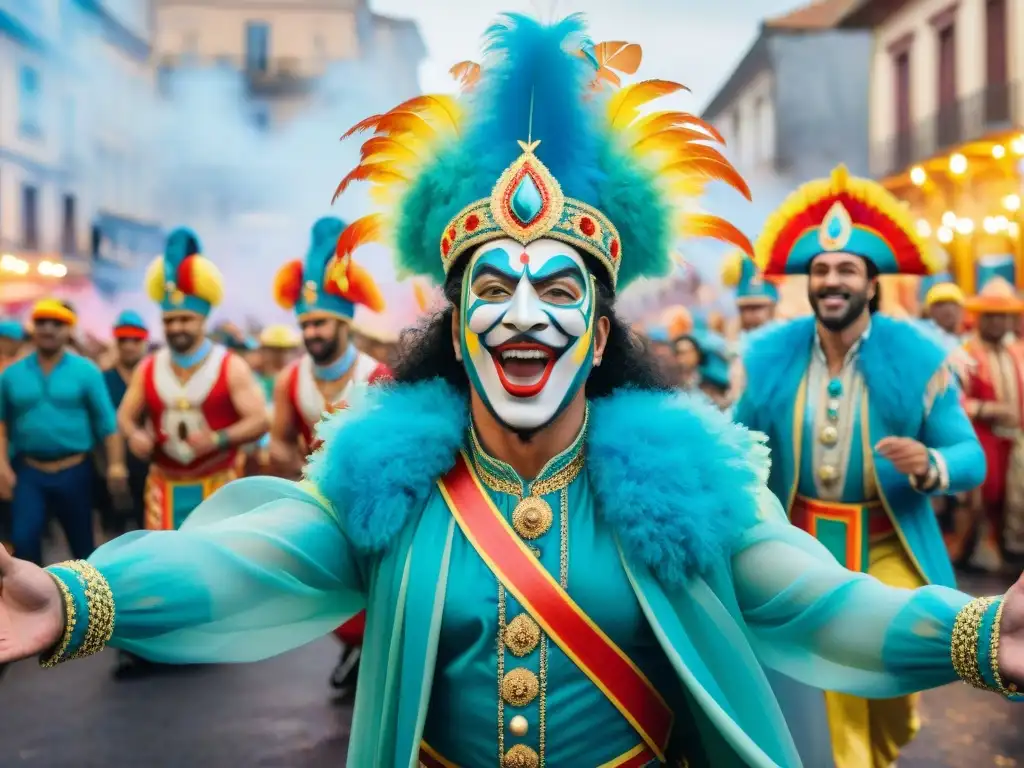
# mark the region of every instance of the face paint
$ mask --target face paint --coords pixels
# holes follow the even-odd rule
[[[463,289],[460,333],[463,359],[475,390],[498,420],[516,430],[536,430],[551,422],[582,388],[592,367],[596,295],[593,280],[581,255],[573,247],[551,239],[541,239],[526,246],[508,238],[487,243],[477,250],[468,267]]]

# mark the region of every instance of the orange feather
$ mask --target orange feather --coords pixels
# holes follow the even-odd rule
[[[288,262],[279,269],[275,276],[273,286],[273,294],[275,302],[284,309],[292,309],[298,301],[303,283],[303,263],[299,259]]]
[[[712,139],[721,144],[725,143],[719,131],[710,124],[691,114],[683,112],[665,111],[660,111],[642,117],[629,127],[637,135],[643,138],[674,128],[698,129],[706,133],[701,138],[710,140]]]
[[[433,127],[422,117],[412,112],[404,111],[393,111],[382,116],[378,119],[375,133],[392,137],[407,135],[412,135],[419,138],[428,139],[435,135]]]
[[[426,114],[431,116],[442,117],[447,121],[454,130],[458,131],[458,126],[460,111],[457,101],[449,95],[421,95],[412,98],[400,104],[391,111],[392,113],[409,112],[421,115]]]
[[[360,151],[361,159],[365,161],[373,156],[379,160],[391,159],[417,161],[421,158],[407,145],[388,137],[377,136],[369,139],[362,144]]]
[[[597,62],[598,68],[592,86],[595,90],[599,90],[605,82],[616,88],[621,87],[621,79],[616,72],[631,75],[636,74],[642,59],[642,50],[639,45],[620,41],[611,41],[597,44],[589,53],[579,52],[580,56],[592,57]]]
[[[339,184],[332,199],[332,205],[351,183],[355,181],[367,181],[385,184],[400,182],[408,182],[407,178],[394,171],[391,163],[385,162],[381,163],[372,163],[358,166],[348,173]]]
[[[453,78],[459,82],[462,90],[467,91],[472,89],[480,79],[481,72],[481,68],[478,63],[471,61],[463,61],[454,65],[449,71]]]
[[[385,116],[382,114],[375,114],[360,121],[348,130],[340,137],[342,141],[357,133],[372,129],[376,129],[377,123]]]
[[[635,143],[632,148],[639,152],[662,151],[674,151],[687,146],[691,146],[694,141],[710,141],[711,137],[699,130],[683,126],[676,126],[646,136]]]
[[[422,313],[426,312],[430,304],[428,290],[420,280],[414,280],[412,285],[414,297],[417,305],[418,311]]]
[[[354,303],[363,305],[375,312],[382,312],[385,307],[385,302],[379,287],[369,271],[354,262],[350,261],[345,265],[340,280],[334,278],[325,282],[325,290],[332,294],[337,295]]]
[[[722,181],[738,191],[747,199],[751,200],[752,196],[749,187],[743,178],[730,163],[723,159],[719,160],[707,157],[693,157],[674,163],[663,170],[667,173],[678,173],[684,175],[694,175],[703,176],[708,179]]]
[[[623,128],[629,125],[635,118],[640,107],[663,96],[683,90],[689,90],[680,84],[663,80],[647,80],[627,86],[616,93],[610,101],[607,110],[609,120],[613,128]]]
[[[370,242],[381,242],[385,218],[382,213],[374,213],[360,218],[349,224],[339,237],[335,250],[335,258],[344,259],[349,256],[360,246]]]
[[[753,247],[749,239],[732,224],[716,216],[705,214],[687,214],[682,217],[680,229],[680,234],[685,237],[695,237],[715,239],[738,247],[753,258]]]

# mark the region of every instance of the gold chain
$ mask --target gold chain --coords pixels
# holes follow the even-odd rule
[[[1011,697],[1018,693],[1017,686],[1013,683],[1006,685],[1003,680],[999,671],[998,659],[998,655],[1000,643],[1001,623],[1003,611],[1005,604],[1005,598],[1000,602],[996,612],[990,642],[990,664],[997,691],[1004,696]]]
[[[985,614],[996,598],[983,597],[971,600],[958,613],[955,620],[951,640],[951,659],[955,672],[963,681],[976,688],[988,690],[989,688],[980,671],[978,656],[978,649],[980,637],[980,628]]]

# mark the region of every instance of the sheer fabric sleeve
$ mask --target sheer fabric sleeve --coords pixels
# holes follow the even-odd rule
[[[952,665],[951,641],[958,612],[971,600],[970,596],[948,588],[932,586],[914,590],[887,587],[869,575],[847,571],[811,536],[784,522],[778,514],[762,514],[762,521],[745,532],[733,550],[732,565],[735,590],[755,651],[766,665],[810,686],[872,698],[893,697],[942,685],[959,679]],[[779,505],[773,495],[763,505]]]
[[[365,577],[333,510],[311,486],[268,477],[256,477],[230,483],[199,506],[179,531],[129,533],[99,548],[88,562],[106,580],[114,605],[113,631],[109,644],[151,660],[168,663],[210,663],[255,661],[295,648],[324,635],[365,606]],[[78,631],[71,645],[85,643],[100,614],[88,593],[88,579],[68,578],[68,569],[58,566],[50,571],[68,587],[88,629]],[[77,649],[69,647],[66,655],[73,656]]]

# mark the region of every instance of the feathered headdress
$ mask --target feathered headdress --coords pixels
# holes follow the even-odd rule
[[[208,259],[201,255],[201,246],[195,233],[185,227],[173,231],[168,237],[164,255],[155,259],[149,266],[145,279],[146,290],[151,299],[160,304],[164,312],[191,312],[205,317],[223,299],[223,279],[217,267]]]
[[[350,225],[360,235],[343,237],[336,252],[340,259],[361,243],[387,236],[392,238],[400,271],[442,281],[462,254],[489,240],[510,237],[524,243],[544,237],[561,240],[594,257],[605,268],[608,284],[624,286],[639,277],[661,275],[671,270],[671,252],[677,236],[705,236],[725,240],[751,253],[750,241],[734,227],[717,217],[682,210],[712,180],[723,180],[749,198],[747,184],[713,145],[723,140],[716,130],[693,115],[672,111],[640,112],[660,97],[683,90],[680,84],[653,79],[620,88],[614,70],[629,73],[639,66],[640,48],[622,43],[589,44],[579,14],[548,26],[521,15],[505,15],[487,31],[483,65],[463,62],[455,73],[468,87],[460,98],[420,95],[388,112],[365,119],[347,133],[372,132],[361,148],[361,163],[340,182],[336,195],[356,180],[373,182],[373,198],[390,206],[390,217],[375,213]]]
[[[756,244],[755,261],[765,275],[806,274],[813,259],[823,253],[841,251],[859,256],[871,262],[881,274],[925,275],[942,269],[936,254],[926,248],[918,234],[910,214],[893,195],[877,182],[850,176],[845,166],[839,165],[828,178],[809,182],[793,192],[767,220]]]
[[[741,251],[735,250],[726,257],[722,265],[721,277],[723,285],[736,290],[736,305],[741,306],[778,304],[779,294],[773,278],[765,278],[751,258]]]
[[[317,221],[312,229],[311,242],[304,261],[295,260],[287,263],[276,274],[274,286],[275,301],[285,309],[294,309],[300,319],[318,314],[350,319],[354,316],[356,304],[361,304],[376,312],[383,311],[385,304],[381,293],[371,274],[351,259],[355,248],[347,243],[350,239],[366,239],[365,227],[374,225],[364,219],[346,228],[345,222],[333,217],[326,217]]]

